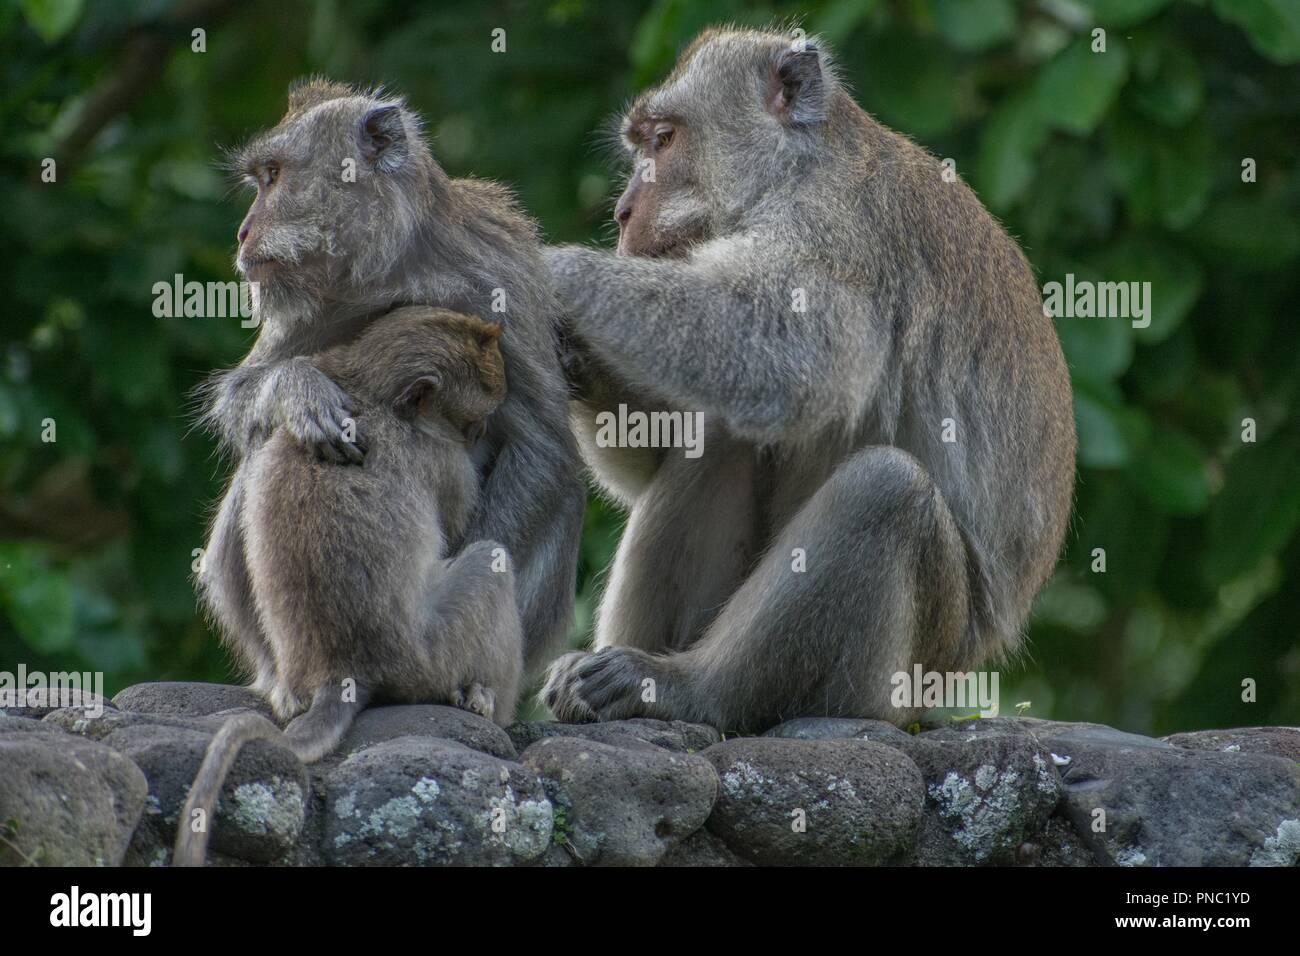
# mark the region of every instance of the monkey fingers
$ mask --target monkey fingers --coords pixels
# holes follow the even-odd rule
[[[575,710],[592,712],[600,721],[655,716],[662,675],[659,658],[633,648],[606,647],[575,662],[567,675],[566,702]]]
[[[304,409],[297,424],[302,430],[302,437],[322,460],[342,464],[361,465],[364,461],[366,446],[349,412],[342,408],[323,409]]]
[[[588,722],[596,719],[596,715],[574,692],[577,668],[585,660],[593,656],[590,652],[578,651],[568,653],[554,661],[548,669],[546,681],[540,694],[543,703],[550,708],[558,720],[571,723]]]
[[[473,683],[465,687],[458,689],[454,696],[453,703],[456,707],[476,714],[489,720],[493,719],[496,707],[494,691],[477,683]]]

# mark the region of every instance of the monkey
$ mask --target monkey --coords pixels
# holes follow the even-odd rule
[[[570,412],[583,455],[603,488],[629,512],[597,616],[593,652],[574,651],[553,662],[541,697],[563,721],[644,717],[695,721],[751,732],[797,716],[870,717],[906,725],[922,711],[894,697],[891,676],[914,669],[960,672],[1016,653],[1033,598],[1055,566],[1072,505],[1076,442],[1068,368],[1025,255],[969,188],[920,146],[876,121],[853,100],[821,39],[760,30],[709,29],[689,44],[664,82],[638,96],[623,118],[621,132],[633,169],[613,212],[620,233],[615,251],[564,245],[546,250],[546,262],[567,317],[575,393]],[[599,447],[596,419],[613,404],[705,413],[704,455],[692,460],[670,449]]]
[[[316,762],[336,747],[357,714],[371,702],[452,704],[504,725],[512,719],[522,671],[521,627],[508,557],[496,542],[477,541],[449,560],[446,547],[469,522],[479,490],[469,447],[507,392],[497,324],[444,310],[406,306],[370,326],[356,341],[311,357],[312,365],[345,389],[356,405],[356,422],[368,435],[367,457],[362,467],[344,467],[321,458],[281,426],[239,466],[244,498],[241,518],[256,613],[262,624],[260,653],[275,661],[276,683],[268,697],[278,719],[300,714],[283,730],[256,713],[232,717],[213,737],[185,804],[174,852],[176,865],[203,865],[208,835],[187,825],[199,808],[209,821],[229,770],[243,744],[256,739],[280,740],[305,762]]]
[[[309,356],[354,340],[395,306],[431,304],[499,322],[509,390],[472,447],[482,492],[470,521],[449,542],[452,554],[476,541],[493,540],[505,547],[515,568],[516,598],[524,625],[526,667],[536,669],[569,626],[576,589],[577,552],[586,495],[576,445],[568,425],[567,390],[557,349],[558,306],[543,265],[538,230],[505,188],[492,182],[447,176],[423,138],[421,118],[399,97],[313,77],[290,86],[287,112],[277,125],[231,153],[229,167],[256,190],[252,204],[238,229],[236,269],[251,286],[259,333],[241,364],[214,376],[199,390],[203,422],[238,462],[244,460],[280,428],[325,460],[352,468],[364,462],[370,437],[354,423],[355,399],[311,361]],[[202,603],[259,693],[275,687],[275,667],[258,638],[247,552],[239,519],[245,492],[239,474],[214,519],[198,585]]]

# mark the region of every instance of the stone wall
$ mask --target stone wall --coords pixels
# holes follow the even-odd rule
[[[1295,865],[1300,857],[1300,729],[1261,728],[1177,734],[1161,740],[1091,724],[1008,718],[957,721],[913,736],[878,720],[815,719],[792,720],[759,737],[721,738],[712,727],[645,719],[596,724],[520,723],[505,730],[466,712],[436,705],[374,708],[361,715],[335,755],[306,768],[287,749],[264,741],[246,747],[230,775],[216,815],[209,860],[218,865],[949,865],[1086,866]],[[227,715],[249,708],[266,713],[265,703],[241,687],[162,682],[126,688],[94,719],[79,710],[0,710],[0,864],[165,865],[186,794],[211,735]]]

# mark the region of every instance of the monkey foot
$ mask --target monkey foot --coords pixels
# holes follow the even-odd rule
[[[552,664],[541,697],[559,720],[573,722],[665,716],[659,700],[665,660],[635,649],[606,647],[593,653],[575,652],[563,656]]]
[[[495,692],[477,683],[473,683],[467,687],[459,689],[456,693],[452,703],[457,707],[471,712],[490,720],[494,718],[495,706]]]

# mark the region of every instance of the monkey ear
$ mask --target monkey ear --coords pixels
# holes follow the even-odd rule
[[[428,374],[417,379],[409,385],[393,403],[393,411],[400,419],[411,420],[419,415],[423,407],[433,396],[441,386],[441,381],[439,376],[435,374]]]
[[[391,104],[373,108],[364,115],[359,132],[362,159],[381,171],[390,172],[399,168],[407,155],[407,140],[405,124],[400,105]]]
[[[770,102],[771,111],[787,125],[810,125],[822,122],[826,116],[827,87],[821,53],[815,43],[809,40],[803,42],[802,49],[787,48],[780,54],[775,71],[776,91]]]

